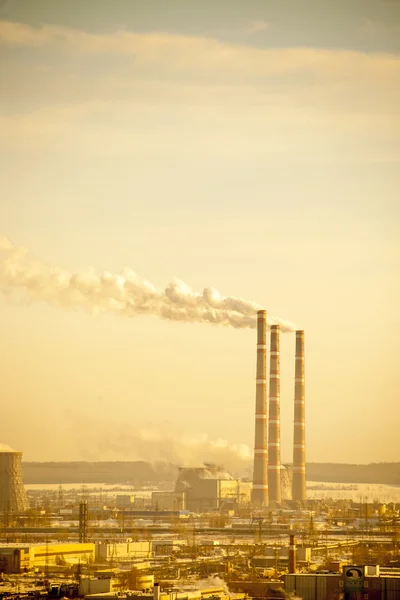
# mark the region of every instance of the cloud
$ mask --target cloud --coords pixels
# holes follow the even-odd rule
[[[251,464],[252,454],[248,446],[242,443],[231,444],[226,440],[221,438],[213,440],[205,433],[191,434],[177,430],[176,426],[169,423],[149,424],[145,426],[126,424],[103,419],[92,415],[89,417],[71,410],[66,410],[64,416],[70,432],[69,438],[72,446],[78,448],[81,460],[143,460],[151,462],[165,461],[173,464],[185,466],[200,466],[205,462],[215,462],[234,472],[248,468]]]
[[[229,28],[221,28],[209,30],[207,33],[209,37],[221,37],[224,39],[232,40],[245,39],[250,36],[259,34],[272,28],[276,24],[262,20],[247,20],[239,23],[236,26],[231,24]]]
[[[390,36],[398,36],[400,33],[400,26],[395,24],[388,25],[378,21],[366,18],[364,18],[361,23],[359,30],[365,37],[376,38],[380,38]]]
[[[195,78],[211,79],[217,76],[227,82],[231,80],[249,82],[255,79],[261,85],[266,77],[288,76],[292,79],[297,72],[304,79],[311,75],[321,81],[334,79],[338,81],[356,76],[358,80],[373,76],[377,79],[400,76],[400,57],[387,54],[367,54],[343,50],[331,50],[308,48],[284,48],[280,49],[254,48],[241,44],[223,43],[212,38],[183,36],[164,33],[150,33],[140,34],[122,30],[106,34],[94,34],[74,29],[48,25],[36,28],[23,24],[0,21],[0,44],[24,47],[33,49],[55,47],[62,51],[78,52],[81,60],[86,55],[112,54],[135,59],[135,71],[141,72],[145,70],[149,78],[156,74],[158,79],[164,76],[183,75],[186,81]],[[255,21],[251,27],[258,29],[263,25]],[[158,71],[152,71],[156,66]]]
[[[273,24],[266,21],[260,20],[253,20],[255,21],[250,21],[247,28],[247,32],[251,34],[256,33],[270,29],[273,25]]]
[[[121,30],[98,34],[51,25],[36,28],[23,24],[0,21],[0,45],[20,51],[6,53],[2,66],[2,94],[8,108],[0,116],[3,144],[9,151],[30,152],[40,147],[75,145],[79,134],[79,146],[94,152],[133,153],[164,152],[177,147],[218,156],[251,152],[253,156],[297,154],[300,158],[306,157],[305,146],[314,146],[311,159],[328,154],[346,158],[367,155],[375,160],[397,160],[396,128],[400,125],[400,56],[386,54],[368,54],[343,50],[304,48],[255,48],[238,43],[222,42],[212,38],[155,33],[137,33]],[[262,22],[245,23],[249,31],[265,29],[269,24]]]

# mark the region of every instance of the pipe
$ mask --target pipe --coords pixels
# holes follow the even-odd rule
[[[158,583],[154,583],[153,590],[153,600],[160,600],[161,592],[160,584]]]
[[[306,469],[305,446],[305,399],[304,356],[304,331],[296,331],[295,379],[294,414],[294,435],[293,460],[292,499],[301,502],[306,501]]]
[[[255,433],[254,462],[252,500],[253,504],[260,506],[268,506],[268,478],[267,467],[268,463],[267,438],[267,412],[266,389],[266,331],[267,327],[266,322],[267,317],[265,309],[257,312],[257,358],[256,381]]]
[[[290,535],[289,550],[289,573],[291,574],[296,573],[297,564],[296,563],[296,539],[295,535]]]
[[[279,325],[271,325],[270,357],[269,390],[268,433],[268,481],[269,501],[281,504],[281,487],[280,474],[281,460],[280,437],[280,330]]]

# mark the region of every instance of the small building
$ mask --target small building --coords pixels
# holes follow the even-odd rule
[[[265,568],[278,566],[281,567],[287,566],[289,562],[289,550],[288,546],[277,547],[265,546],[264,549],[264,554],[255,556],[251,560],[252,567]],[[298,546],[296,549],[296,562],[300,564],[303,563],[307,563],[311,562],[311,547],[306,547]]]
[[[172,491],[170,492],[156,491],[152,493],[152,505],[158,509],[158,510],[181,511],[186,509],[186,493],[181,491],[181,492]]]
[[[170,555],[180,550],[187,545],[187,541],[183,539],[161,539],[157,540],[153,539],[152,544],[153,542],[153,547],[155,555]]]
[[[218,510],[222,508],[238,506],[236,505],[250,502],[252,484],[249,482],[243,482],[235,479],[221,466],[209,463],[207,463],[202,467],[192,468],[180,467],[175,487],[175,492],[186,492],[186,499],[187,509],[194,512],[205,512],[209,510]]]
[[[131,508],[134,505],[135,501],[135,497],[132,495],[122,494],[120,494],[116,496],[116,508],[121,509]]]
[[[110,543],[108,542],[100,542],[96,543],[96,552],[95,554],[97,562],[117,560],[129,560],[141,558],[150,558],[153,550],[151,541],[144,541],[136,542],[129,540],[125,542]]]
[[[340,597],[344,598],[357,597],[367,600],[397,600],[400,596],[400,575],[381,576],[378,565],[347,565],[343,567],[342,573],[290,574],[283,575],[285,592],[289,594],[293,593],[305,600],[336,600]]]
[[[85,596],[91,594],[108,593],[118,589],[119,587],[115,579],[109,578],[100,578],[84,577],[81,578],[79,591],[81,596]]]

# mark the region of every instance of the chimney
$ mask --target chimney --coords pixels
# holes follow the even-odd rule
[[[22,473],[22,453],[13,451],[0,452],[0,511],[5,513],[12,512],[22,512],[28,508],[28,502],[26,492],[23,484]]]
[[[296,539],[295,535],[290,535],[289,550],[289,574],[297,573],[296,572],[296,567],[297,569],[296,560]]]
[[[304,331],[296,331],[295,379],[294,416],[294,435],[293,458],[293,471],[292,494],[292,499],[301,502],[306,501],[306,481],[305,448],[305,400],[304,365]]]
[[[266,382],[266,310],[257,311],[257,360],[256,383],[255,433],[254,462],[253,483],[252,500],[253,504],[260,506],[268,506],[268,480],[267,467],[268,463],[267,448],[267,421]]]
[[[269,388],[268,434],[268,482],[269,502],[281,503],[281,493],[280,470],[281,463],[280,440],[280,330],[279,325],[271,325],[270,357]]]
[[[154,583],[153,590],[153,600],[160,600],[161,595],[161,591],[160,584],[158,583]]]

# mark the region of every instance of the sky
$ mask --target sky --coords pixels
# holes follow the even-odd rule
[[[76,273],[118,273],[127,266],[162,291],[175,276],[199,293],[211,286],[222,294],[247,299],[305,330],[307,461],[361,463],[400,460],[398,428],[400,331],[399,303],[400,65],[400,3],[393,1],[219,0],[113,0],[34,0],[4,0],[0,2],[0,235],[47,265]],[[29,301],[19,294],[0,294],[0,394],[3,403],[0,442],[24,452],[24,460],[171,460],[180,462],[245,455],[254,444],[255,334],[253,329],[173,322],[146,315],[132,317],[57,308],[43,301]],[[281,342],[282,459],[291,461],[293,420],[294,334],[284,333]]]

